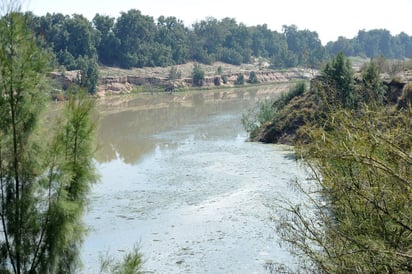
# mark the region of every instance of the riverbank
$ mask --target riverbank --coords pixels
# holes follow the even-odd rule
[[[131,92],[135,89],[155,90],[160,88],[162,90],[188,89],[193,87],[192,78],[191,74],[193,69],[194,63],[162,68],[161,67],[140,69],[124,70],[116,68],[102,68],[100,83],[98,88],[98,92],[100,96],[110,93],[127,93]],[[316,71],[300,68],[295,68],[280,70],[274,70],[264,67],[260,67],[256,65],[233,66],[222,63],[216,63],[212,65],[199,65],[201,70],[205,73],[202,83],[202,87],[216,88],[240,86],[257,84],[278,83],[283,83],[305,79],[311,79],[316,73]],[[179,77],[170,80],[169,73],[172,68],[176,70]],[[255,75],[255,83],[248,84],[251,73]],[[243,83],[238,82],[239,77],[243,77]]]
[[[195,63],[190,63],[167,67],[149,67],[143,68],[123,69],[112,67],[100,67],[99,75],[100,73],[99,82],[97,88],[97,96],[102,97],[109,95],[129,94],[143,92],[186,91],[190,89],[222,89],[260,85],[287,83],[299,80],[310,80],[313,76],[317,74],[316,70],[301,68],[294,68],[278,70],[270,69],[266,63],[243,64],[239,66],[230,65],[221,62],[217,62],[211,65],[198,64],[204,73],[204,77],[201,87],[193,87],[192,78],[192,74]],[[64,72],[54,72],[50,74],[51,78],[61,83],[63,89],[77,80],[79,71],[66,71]],[[253,83],[247,83],[252,72],[254,79]],[[176,75],[171,79],[170,74],[173,69]],[[244,79],[240,84],[238,80],[239,77]]]
[[[293,145],[297,142],[306,142],[305,133],[302,128],[324,117],[325,113],[323,108],[326,103],[321,100],[330,100],[331,93],[324,97],[319,97],[320,91],[324,88],[323,83],[324,79],[321,77],[316,77],[311,80],[310,85],[308,90],[300,95],[294,97],[278,110],[272,119],[266,122],[250,134],[251,141],[267,143],[272,143]],[[383,105],[397,109],[404,109],[412,104],[412,86],[410,82],[412,79],[412,75],[411,71],[404,71],[395,77],[389,77],[386,75],[381,75],[381,82],[384,93]],[[364,88],[362,78],[355,77],[354,83],[359,89]],[[373,96],[370,100],[375,99]],[[363,103],[370,103],[368,101]]]

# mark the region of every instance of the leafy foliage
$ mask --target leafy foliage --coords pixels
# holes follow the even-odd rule
[[[34,157],[37,153],[38,144],[30,142],[31,133],[35,130],[39,114],[44,104],[41,89],[47,64],[46,53],[37,48],[35,39],[25,27],[25,20],[20,14],[10,11],[0,20],[0,62],[1,66],[0,89],[0,175],[0,186],[1,198],[0,211],[2,236],[0,240],[1,259],[0,272],[29,270],[33,261],[33,253],[36,243],[31,236],[39,234],[39,222],[35,202],[36,182],[31,182],[38,174],[38,160]]]
[[[71,97],[60,120],[56,126],[55,134],[48,145],[53,151],[47,152],[46,163],[51,162],[52,166],[45,166],[48,176],[44,191],[49,193],[47,211],[47,221],[41,225],[45,227],[44,235],[43,252],[40,262],[41,273],[66,272],[74,272],[79,266],[78,261],[79,249],[86,231],[82,222],[82,216],[87,204],[87,195],[90,190],[91,183],[97,180],[92,159],[94,153],[93,140],[95,127],[91,117],[94,104],[92,100],[79,96]]]
[[[248,83],[252,83],[253,84],[258,83],[258,81],[257,76],[255,71],[252,71],[249,73],[249,77],[247,81]]]
[[[1,226],[0,247],[0,273],[74,273],[78,265],[78,255],[85,231],[82,221],[82,214],[85,208],[90,184],[96,180],[92,159],[93,155],[93,142],[94,124],[92,120],[94,102],[85,98],[73,97],[66,106],[64,115],[55,124],[51,123],[44,127],[38,127],[40,115],[45,106],[46,98],[44,77],[50,64],[48,59],[50,53],[38,47],[38,42],[27,27],[27,17],[11,9],[0,20],[0,166],[0,210]]]
[[[299,83],[287,93],[281,95],[281,97],[274,101],[271,110],[273,115],[265,115],[271,118],[263,123],[253,121],[258,115],[250,113],[244,117],[246,128],[249,133],[252,140],[264,142],[282,142],[290,144],[297,142],[306,142],[306,134],[300,130],[302,126],[316,122],[326,117],[337,109],[343,108],[350,110],[355,110],[360,109],[365,106],[369,108],[374,109],[381,107],[388,102],[386,91],[386,87],[380,78],[378,69],[374,62],[364,67],[360,76],[355,77],[354,73],[348,58],[340,53],[328,63],[325,66],[320,76],[312,78],[309,92],[305,93],[305,85],[303,82]]]
[[[334,105],[338,104],[346,108],[355,108],[357,104],[358,99],[356,96],[354,82],[354,73],[351,65],[349,59],[348,60],[341,51],[331,62],[327,64],[323,70],[323,75],[325,76],[325,80],[326,84],[330,86],[334,93],[328,95],[330,96],[329,101]]]
[[[358,88],[360,89],[358,92],[361,101],[365,103],[370,106],[376,105],[381,107],[386,101],[386,88],[383,84],[382,80],[380,78],[380,73],[379,68],[375,62],[370,62],[367,67],[362,70],[362,81]]]
[[[78,84],[81,88],[85,88],[87,89],[89,94],[95,94],[97,90],[97,86],[99,77],[99,69],[97,61],[95,58],[86,58],[80,57],[77,61],[77,63],[79,71],[78,80]]]
[[[37,17],[30,13],[25,14],[32,19],[30,25],[35,31],[53,50],[57,58],[58,63],[69,69],[78,69],[79,65],[76,60],[81,57],[88,59],[98,58],[100,63],[110,66],[119,66],[123,68],[150,66],[167,66],[194,61],[209,64],[215,61],[221,61],[237,65],[249,62],[253,55],[275,60],[278,64],[273,66],[295,66],[303,60],[301,50],[297,44],[288,44],[288,42],[300,41],[299,44],[310,50],[311,60],[305,60],[305,66],[308,62],[314,67],[318,67],[325,56],[323,48],[316,32],[301,31],[295,26],[288,27],[291,31],[283,34],[268,29],[267,25],[248,27],[230,18],[220,20],[210,17],[195,23],[191,29],[186,28],[181,20],[174,17],[167,17],[161,16],[155,21],[152,17],[144,15],[138,10],[133,9],[123,13],[117,18],[96,14],[91,23],[83,16],[75,14],[71,16],[60,14],[48,14],[44,16]],[[282,52],[289,52],[285,56]],[[289,61],[282,60],[287,57]]]
[[[289,245],[292,254],[301,259],[298,271],[309,273],[407,273],[412,271],[411,257],[412,243],[411,197],[412,163],[412,112],[409,99],[408,85],[406,85],[396,107],[389,104],[385,98],[385,89],[379,77],[378,67],[373,62],[363,68],[360,78],[356,82],[348,61],[342,52],[326,66],[321,76],[312,80],[309,92],[290,100],[285,95],[285,101],[277,100],[274,110],[281,109],[271,120],[270,128],[283,127],[281,134],[291,128],[283,126],[294,121],[304,121],[293,131],[305,137],[297,143],[296,152],[300,160],[308,167],[311,180],[307,182],[297,182],[296,186],[306,197],[305,202],[297,205],[284,200],[280,203],[289,205],[279,211],[276,226],[283,242]],[[313,114],[309,117],[304,110],[307,106],[309,99],[313,103],[311,107]],[[277,265],[270,267],[273,271],[285,269],[284,265]]]
[[[193,86],[195,86],[199,87],[203,86],[203,82],[205,78],[205,73],[204,71],[198,63],[194,64],[192,74],[192,80]]]
[[[95,46],[98,56],[100,62],[107,65],[118,65],[116,51],[112,49],[119,48],[120,44],[120,40],[113,31],[114,26],[115,22],[115,18],[107,16],[96,14],[92,21],[94,27],[96,32],[96,36],[99,37],[98,42]]]
[[[368,31],[361,30],[356,37],[352,38],[339,37],[337,41],[328,43],[325,48],[328,53],[333,56],[341,52],[348,56],[360,56],[370,58],[375,58],[381,56],[391,59],[402,59],[411,57],[412,49],[412,37],[408,36],[406,33],[402,32],[398,35],[392,36],[388,30],[382,29],[376,29]]]
[[[237,77],[234,83],[237,85],[243,85],[245,82],[245,78],[243,73],[239,73],[237,76]]]
[[[317,187],[311,191],[300,184],[300,188],[308,197],[307,207],[301,205],[289,206],[277,226],[284,242],[289,243],[292,251],[295,255],[308,258],[302,261],[302,269],[308,272],[325,273],[404,273],[412,271],[411,256],[412,244],[411,195],[412,135],[411,110],[391,112],[388,117],[388,108],[376,112],[365,110],[363,112],[337,111],[329,116],[319,127],[307,129],[312,142],[298,149],[299,154],[310,167]]]
[[[120,17],[117,20],[113,30],[117,38],[121,41],[120,46],[118,51],[119,65],[124,68],[139,67],[147,65],[152,57],[151,53],[153,49],[151,46],[154,42],[156,30],[156,25],[155,25],[152,17],[142,15],[140,11],[133,9],[126,12],[122,12]]]
[[[138,246],[134,246],[131,252],[126,253],[121,261],[117,261],[112,258],[102,258],[101,263],[101,268],[100,273],[121,274],[141,274],[145,273],[141,270],[143,262],[142,261],[142,256],[139,250]]]

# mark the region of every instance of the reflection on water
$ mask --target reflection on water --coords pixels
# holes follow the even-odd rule
[[[276,85],[278,86],[218,91],[205,91],[171,95],[163,93],[152,96],[148,95],[129,101],[125,104],[114,108],[114,112],[109,115],[103,115],[99,132],[99,148],[96,159],[100,162],[110,162],[119,156],[127,163],[136,163],[142,155],[150,152],[158,145],[158,141],[152,136],[162,132],[177,129],[185,125],[194,123],[200,124],[211,116],[223,113],[238,115],[252,106],[258,101],[269,97],[273,98],[288,89],[288,85]],[[226,128],[214,128],[212,129],[225,132]],[[214,134],[206,129],[201,134]],[[240,122],[235,124],[240,127]]]
[[[90,209],[84,219],[90,230],[82,251],[82,258],[85,265],[85,273],[99,273],[99,256],[108,252],[115,257],[120,257],[137,242],[140,246],[145,260],[145,270],[149,273],[263,273],[265,261],[275,260],[287,263],[290,259],[287,253],[277,245],[273,226],[269,221],[270,205],[275,197],[287,197],[293,201],[297,195],[288,189],[288,183],[301,173],[286,147],[244,142],[247,136],[240,122],[241,114],[258,101],[277,94],[288,87],[282,86],[277,89],[260,89],[228,91],[210,91],[187,94],[146,96],[104,109],[99,132],[100,151],[98,157],[98,168],[101,174],[101,182],[93,187]]]

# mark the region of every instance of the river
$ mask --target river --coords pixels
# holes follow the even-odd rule
[[[290,257],[286,251],[279,246],[274,226],[270,219],[273,209],[273,201],[281,196],[294,200],[298,197],[288,186],[291,181],[302,175],[289,147],[246,142],[247,135],[241,124],[241,115],[259,101],[276,96],[287,89],[286,84],[272,87],[198,92],[179,94],[147,94],[121,103],[109,97],[102,111],[98,135],[99,147],[96,160],[97,168],[101,176],[100,182],[93,187],[88,210],[84,220],[89,230],[81,252],[85,273],[99,273],[99,256],[121,257],[135,245],[139,245],[144,261],[144,270],[149,273],[267,273],[264,267],[267,262],[274,261],[289,264]]]

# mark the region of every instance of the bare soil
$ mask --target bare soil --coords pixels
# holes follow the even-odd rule
[[[190,78],[195,64],[193,61],[188,63],[174,66],[164,67],[147,67],[141,68],[125,69],[110,67],[102,67],[100,71],[101,77],[108,77],[131,76],[149,77],[168,78],[171,67],[175,67],[181,74],[181,78]],[[269,63],[263,62],[256,62],[253,64],[243,64],[239,66],[232,65],[220,62],[216,62],[212,65],[208,65],[200,64],[201,68],[205,71],[205,76],[212,76],[216,75],[219,67],[221,67],[222,73],[227,74],[263,69],[268,67]]]

